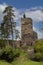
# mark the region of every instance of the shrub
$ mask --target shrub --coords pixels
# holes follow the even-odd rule
[[[39,41],[36,41],[34,48],[34,54],[30,54],[28,57],[33,60],[38,61],[43,61],[43,41],[41,40],[37,40]]]
[[[2,49],[1,59],[4,59],[10,62],[14,59],[14,53],[12,48],[10,47],[5,48],[3,51]]]
[[[43,43],[40,39],[39,41],[36,41],[34,48],[35,51],[38,52],[43,52]]]
[[[3,52],[1,48],[0,50],[0,60],[2,57]]]
[[[15,51],[14,49],[14,56],[15,58],[20,56],[20,49],[16,49]]]
[[[43,59],[43,54],[39,52],[34,54],[34,58],[32,58],[36,61],[42,61]]]
[[[0,48],[5,48],[5,42],[4,41],[0,41]]]
[[[43,61],[43,41],[41,40],[37,40],[39,41],[36,41],[34,48],[34,54],[33,59],[37,61]]]
[[[11,47],[7,47],[7,48],[0,50],[0,59],[3,59],[9,62],[12,62],[14,58],[19,57],[20,54],[18,49],[15,50]]]

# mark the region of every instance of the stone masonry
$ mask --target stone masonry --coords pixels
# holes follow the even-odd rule
[[[34,45],[34,44],[37,39],[37,34],[34,30],[33,32],[33,28],[32,19],[30,18],[21,18],[21,31],[22,37],[21,35],[22,40],[21,38],[22,42],[21,41],[22,45],[32,45],[30,46]]]
[[[21,19],[21,40],[20,41],[16,41],[17,45],[15,46],[20,47],[18,46],[22,47],[20,46],[27,46],[25,45],[30,46],[34,45],[34,44],[37,39],[37,34],[34,30],[33,32],[33,25],[32,20],[33,19],[24,17],[22,18]]]

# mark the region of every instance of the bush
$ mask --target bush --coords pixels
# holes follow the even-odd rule
[[[15,51],[14,49],[14,56],[15,58],[20,56],[20,49],[16,49]]]
[[[6,45],[4,41],[2,40],[0,40],[0,48],[5,48],[5,44]]]
[[[39,40],[37,41],[36,42],[34,48],[34,53],[32,54],[31,52],[30,56],[28,53],[28,57],[32,60],[39,61],[43,61],[43,40]]]
[[[0,50],[0,59],[3,59],[9,62],[12,62],[14,58],[19,57],[20,54],[18,49],[15,50],[11,47],[7,47],[7,48]]]
[[[34,58],[34,60],[38,61],[42,61],[43,59],[43,54],[39,52],[37,53],[35,53]]]
[[[0,59],[1,59],[3,52],[0,48]]]
[[[30,54],[27,55],[29,59],[36,61],[43,61],[43,53],[37,52],[38,53]]]
[[[43,54],[42,54],[38,52],[39,53],[35,53],[31,59],[35,61],[42,61],[43,59]]]
[[[36,41],[34,48],[35,51],[38,52],[43,52],[43,43],[40,39],[39,41]]]
[[[5,48],[3,51],[2,49],[2,54],[0,54],[1,57],[0,58],[3,59],[4,59],[10,62],[14,59],[14,53],[12,48],[10,47]]]
[[[36,41],[34,48],[34,52],[33,59],[37,61],[43,61],[43,41],[41,40],[37,40],[39,41]]]

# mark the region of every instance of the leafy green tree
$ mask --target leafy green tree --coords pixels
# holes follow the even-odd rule
[[[15,18],[14,12],[13,14],[14,11],[12,6],[8,6],[8,8],[7,6],[3,12],[4,15],[5,13],[3,21],[4,23],[5,30],[5,34],[8,34],[6,35],[7,39],[8,40],[10,33],[12,36],[12,44],[14,48],[14,44],[13,39],[14,39],[13,35],[14,37],[13,32],[13,28],[15,28],[16,24],[13,19],[14,16]]]
[[[18,37],[20,39],[19,33],[20,33],[16,28],[15,30],[15,36],[16,34],[15,38],[17,41]]]
[[[0,29],[1,35],[1,39],[3,39],[7,40],[7,46],[9,46],[9,39],[11,36],[12,40],[12,45],[14,49],[14,32],[15,30],[16,40],[19,36],[20,39],[18,32],[19,34],[18,30],[16,30],[15,26],[16,28],[16,22],[14,20],[15,14],[14,16],[14,11],[12,6],[8,6],[8,8],[7,6],[3,12],[4,16],[3,18],[3,22],[1,24]]]

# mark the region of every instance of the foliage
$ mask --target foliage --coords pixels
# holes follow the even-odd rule
[[[3,40],[0,40],[0,48],[5,48],[5,44],[6,46],[5,41],[3,43]]]
[[[20,56],[20,48],[19,50],[18,48],[14,50],[14,56],[15,58]]]
[[[34,48],[34,51],[33,60],[38,61],[43,61],[43,40],[40,40],[36,41]]]
[[[11,47],[7,47],[7,48],[0,50],[0,59],[3,59],[9,62],[13,61],[15,59],[13,58],[19,57],[20,53],[19,54],[19,50],[15,50]]]
[[[43,40],[40,40],[36,41],[34,46],[33,49],[33,54],[31,50],[28,51],[27,55],[31,60],[38,61],[43,61]]]
[[[0,36],[2,36],[0,38],[3,39],[7,40],[7,46],[9,46],[9,38],[12,38],[12,45],[14,49],[14,40],[13,42],[14,38],[14,32],[16,36],[16,39],[19,38],[19,33],[17,29],[16,28],[16,22],[14,20],[15,15],[14,12],[16,11],[14,11],[12,6],[7,6],[3,12],[4,15],[3,20],[0,26],[0,34],[1,32]]]
[[[43,53],[38,52],[34,54],[33,60],[38,61],[42,61],[43,59]]]
[[[20,52],[20,57],[16,58],[12,63],[14,65],[43,65],[43,62],[39,62],[33,61],[27,58],[25,53],[24,52]]]
[[[24,52],[20,52],[20,56],[12,61],[13,62],[9,63],[5,61],[0,60],[0,65],[43,65],[43,62],[39,62],[33,61],[29,59],[27,59],[26,54]]]
[[[4,59],[10,62],[14,59],[14,53],[12,48],[11,47],[7,48],[9,47],[6,48],[1,50],[0,58],[3,59]]]
[[[40,41],[36,41],[34,48],[35,52],[43,52],[43,40],[38,40]]]
[[[9,39],[12,35],[12,41],[13,39],[13,35],[14,37],[13,33],[16,25],[14,21],[14,18],[12,17],[15,17],[13,7],[11,6],[7,6],[3,12],[4,15],[3,20],[0,26],[1,35],[1,39],[6,39],[7,41],[7,46],[9,46]],[[12,45],[14,45],[13,43]]]

